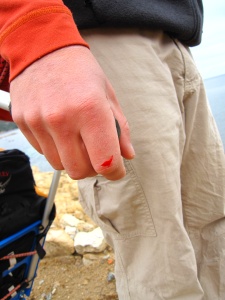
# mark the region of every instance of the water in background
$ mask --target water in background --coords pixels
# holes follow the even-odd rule
[[[4,133],[0,134],[0,148],[7,149],[18,149],[24,152],[29,156],[30,160],[32,166],[36,166],[40,169],[38,170],[45,172],[49,171],[53,171],[53,169],[47,161],[44,156],[40,154],[32,147],[24,136],[19,129],[13,129],[15,130],[8,131]]]
[[[224,147],[225,149],[225,75],[216,77],[205,80],[205,85],[211,108],[223,141]],[[19,130],[15,128],[15,130],[8,131],[0,134],[0,148],[11,149],[16,148],[25,152],[29,156],[31,161],[31,165],[38,166],[41,171],[52,171],[51,167],[46,160],[43,155],[40,155],[37,151],[33,149]]]

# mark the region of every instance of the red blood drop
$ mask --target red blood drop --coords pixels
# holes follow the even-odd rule
[[[110,167],[111,164],[113,159],[113,156],[111,156],[109,160],[106,161],[100,166],[105,167]]]

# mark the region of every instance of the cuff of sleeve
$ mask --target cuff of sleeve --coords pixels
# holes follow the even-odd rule
[[[1,55],[10,65],[10,76],[9,80],[11,81],[28,66],[38,59],[49,53],[61,48],[72,45],[82,45],[88,47],[88,44],[82,39],[74,22],[71,12],[65,7],[58,6],[54,7],[43,8],[33,11],[18,19],[9,27],[3,32],[0,39]]]

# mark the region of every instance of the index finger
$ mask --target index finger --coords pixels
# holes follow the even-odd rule
[[[117,180],[122,178],[126,174],[124,165],[120,150],[119,138],[120,134],[120,128],[118,123],[111,112],[111,115],[98,117],[98,119],[94,122],[90,122],[87,127],[82,128],[81,133],[82,138],[87,150],[93,167],[96,173],[100,174],[110,180]]]

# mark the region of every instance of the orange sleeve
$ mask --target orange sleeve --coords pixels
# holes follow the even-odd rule
[[[0,0],[0,56],[2,60],[7,62],[9,66],[9,77],[8,81],[12,80],[29,65],[46,54],[63,47],[76,44],[88,47],[87,43],[81,37],[72,17],[70,10],[65,6],[61,0],[36,0]],[[4,79],[5,86],[7,85]],[[2,72],[0,69],[0,76]]]

